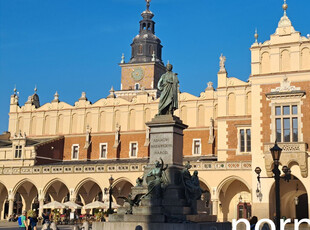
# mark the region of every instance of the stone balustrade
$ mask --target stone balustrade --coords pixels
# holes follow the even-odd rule
[[[21,167],[6,167],[0,168],[0,174],[6,175],[27,174],[53,174],[92,173],[99,173],[122,172],[142,172],[147,163],[128,163],[126,164],[99,164],[61,165],[57,165],[49,166],[45,165],[43,166]],[[192,161],[191,164],[193,170],[203,171],[226,170],[252,170],[252,164],[250,161],[234,162],[226,162],[210,161],[202,162]]]

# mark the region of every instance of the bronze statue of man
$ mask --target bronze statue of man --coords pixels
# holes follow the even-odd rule
[[[161,76],[160,80],[159,80],[157,88],[161,91],[161,93],[159,105],[159,110],[158,115],[166,115],[170,114],[173,115],[173,113],[177,108],[178,110],[178,83],[179,83],[178,79],[177,74],[172,72],[173,65],[172,67],[172,65],[168,63],[166,69],[167,67],[167,72]]]

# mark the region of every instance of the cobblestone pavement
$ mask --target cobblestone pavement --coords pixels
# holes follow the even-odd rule
[[[0,229],[3,230],[19,230],[18,225],[18,223],[17,222],[13,222],[1,221],[0,224]],[[73,228],[73,226],[71,225],[60,225],[57,227],[61,230],[72,230]],[[37,229],[40,230],[41,230],[42,225],[39,225]]]
[[[19,230],[17,222],[12,222],[0,221],[0,229],[3,230]],[[71,225],[60,225],[57,227],[61,230],[72,230],[73,228],[73,226]],[[307,224],[302,224],[299,229],[300,230],[310,230],[310,226],[306,225]],[[294,230],[294,225],[286,225],[285,230]],[[246,230],[244,226],[238,226],[238,230]],[[38,226],[38,230],[41,230],[41,226]],[[126,230],[125,228],[124,230]]]

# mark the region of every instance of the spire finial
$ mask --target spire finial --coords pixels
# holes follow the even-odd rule
[[[37,86],[35,85],[34,92],[36,95],[37,91]]]
[[[150,4],[151,0],[145,0],[147,4],[146,5],[146,10],[149,11]]]
[[[15,84],[14,88],[13,92],[14,90],[14,95],[16,95],[17,89],[16,90],[16,86]]]
[[[283,3],[282,7],[284,11],[284,16],[286,16],[286,13],[288,6],[286,2],[286,0],[284,0],[284,5]]]
[[[256,27],[254,36],[255,40],[255,43],[259,42],[258,41],[258,36],[257,29]]]

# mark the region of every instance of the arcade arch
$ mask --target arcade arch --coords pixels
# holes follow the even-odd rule
[[[37,202],[38,190],[34,183],[29,180],[22,180],[16,185],[12,192],[13,195],[14,193],[14,201],[13,208],[12,212],[18,215],[20,215],[21,214],[23,210],[29,210],[33,208],[34,205],[36,207]],[[9,213],[11,213],[10,210]]]
[[[251,216],[251,190],[247,182],[242,179],[243,178],[233,176],[225,179],[220,183],[217,190],[218,192],[219,203],[218,206],[218,217],[219,221],[232,221],[232,219],[247,218]]]
[[[303,183],[297,177],[292,175],[292,179],[288,182],[284,181],[285,180],[280,180],[280,194],[281,212],[281,216],[285,216],[286,218],[297,219],[309,218],[309,214],[308,195],[307,190]],[[269,198],[269,214],[270,218],[273,218],[275,211],[275,186],[274,182],[270,189]]]
[[[43,191],[45,196],[44,197],[44,203],[48,203],[50,201],[54,201],[63,202],[65,197],[66,197],[69,192],[69,190],[65,183],[60,180],[61,179],[56,178],[48,183],[45,187]]]
[[[77,185],[75,190],[76,192],[76,198],[79,203],[83,205],[85,205],[92,202],[96,200],[102,200],[102,190],[98,184],[97,182],[90,178],[86,178],[86,179],[82,181]]]
[[[113,199],[118,203],[116,204],[122,205],[124,204],[124,200],[122,199],[117,198],[119,197],[128,197],[128,196],[131,191],[131,187],[132,189],[133,185],[128,179],[124,178],[119,178],[118,180],[113,183],[112,187],[113,195]],[[106,195],[108,194],[108,190],[106,189],[105,188],[105,193]]]
[[[0,219],[3,220],[1,219],[6,219],[8,215],[9,202],[8,201],[8,191],[4,184],[3,185],[0,181]]]

